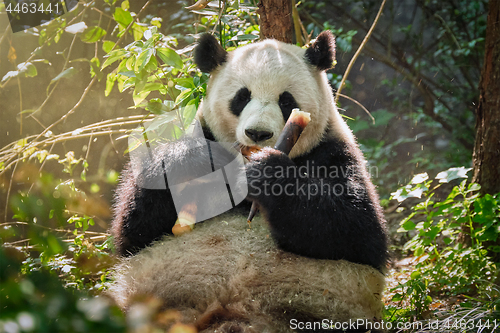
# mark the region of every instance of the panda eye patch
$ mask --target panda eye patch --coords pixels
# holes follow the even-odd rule
[[[237,116],[239,116],[247,104],[250,102],[251,98],[251,92],[247,89],[249,88],[244,87],[239,90],[238,91],[233,98],[230,103],[230,109],[233,114]]]
[[[293,109],[298,108],[299,108],[298,104],[295,100],[292,94],[286,91],[279,96],[279,100],[278,103],[283,115],[283,116],[285,123],[288,119]]]

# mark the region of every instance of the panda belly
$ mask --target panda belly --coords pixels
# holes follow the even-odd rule
[[[346,322],[353,319],[380,320],[383,306],[381,297],[384,286],[384,276],[376,268],[340,260],[330,260],[312,259],[281,250],[275,245],[266,222],[258,216],[249,229],[245,218],[236,210],[196,225],[193,231],[180,237],[166,236],[132,257],[124,259],[115,272],[115,282],[109,292],[121,307],[128,309],[140,295],[152,296],[160,300],[164,309],[174,309],[182,313],[182,322],[194,324],[199,331],[214,332],[234,331],[238,328],[245,332],[291,332],[295,322],[320,322],[325,319],[334,322]]]

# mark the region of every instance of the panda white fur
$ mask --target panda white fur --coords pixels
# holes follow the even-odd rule
[[[286,332],[300,329],[297,323],[329,321],[334,323],[362,319],[372,322],[381,320],[384,279],[383,271],[387,261],[387,244],[384,220],[377,196],[365,168],[365,162],[351,132],[337,111],[324,70],[331,68],[334,58],[334,39],[330,32],[322,32],[308,50],[269,39],[226,53],[213,36],[203,35],[194,51],[195,61],[201,70],[211,74],[206,96],[198,111],[198,116],[207,139],[223,142],[237,142],[243,145],[264,147],[245,165],[249,188],[248,199],[259,203],[260,213],[249,230],[246,220],[249,206],[229,212],[198,224],[191,233],[176,237],[170,235],[177,215],[169,190],[142,189],[130,167],[125,169],[116,195],[115,216],[112,228],[117,252],[124,257],[115,274],[115,282],[109,292],[125,310],[138,295],[151,295],[161,300],[165,309],[175,309],[181,312],[183,322],[194,323],[200,332]],[[155,153],[157,157],[148,170],[146,177],[195,164],[207,157],[180,141],[160,147]],[[311,121],[288,156],[272,148],[293,108],[298,108],[311,114]],[[270,193],[261,189],[277,184],[294,195]],[[283,169],[298,171],[284,175],[278,171]]]

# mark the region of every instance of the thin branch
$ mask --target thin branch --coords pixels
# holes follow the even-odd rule
[[[354,99],[348,96],[343,94],[337,93],[337,98],[340,97],[346,98],[347,99],[353,102],[364,110],[367,115],[371,118],[373,124],[375,124],[375,119],[368,110],[368,109],[364,107],[361,103]]]
[[[424,105],[423,112],[432,119],[440,124],[446,130],[451,133],[453,133],[455,129],[446,119],[434,112],[434,101],[438,99],[437,97],[422,77],[418,77],[416,73],[411,73],[412,66],[405,62],[401,65],[397,64],[387,57],[366,46],[367,51],[381,62],[396,70],[396,71],[400,73],[418,89],[424,99]],[[466,148],[472,150],[472,144],[462,137],[456,139]],[[440,100],[440,102],[443,106],[448,107],[447,104]]]
[[[61,80],[57,80],[53,87],[48,95],[42,103],[35,111],[31,113],[28,117],[32,117],[37,113],[42,110],[42,109],[48,101],[56,89],[58,85]],[[66,69],[71,53],[74,43],[76,39],[77,35],[75,34],[68,50],[68,54],[65,60],[65,62],[62,68],[61,72],[62,72]]]
[[[131,129],[120,129],[116,130],[110,130],[98,132],[94,132],[83,134],[75,135],[61,136],[52,137],[43,141],[38,142],[30,147],[30,148],[42,146],[43,147],[50,144],[65,142],[78,139],[87,138],[93,136],[101,136],[113,134],[124,134],[128,133]],[[9,158],[9,163],[5,166],[3,171],[0,174],[1,175],[7,170],[11,168],[14,164],[25,159],[26,157],[18,155],[15,156],[20,156],[16,159]]]
[[[29,62],[30,61],[38,54],[44,46],[48,45],[54,39],[57,34],[58,31],[56,31],[53,36],[46,40],[43,45],[39,47],[33,52],[32,52],[30,56],[25,62]],[[71,21],[67,23],[67,26],[71,25],[74,21],[84,13],[83,9],[82,11],[75,16]],[[9,77],[3,84],[0,84],[0,88],[4,88],[10,81],[13,77]],[[81,4],[79,3],[76,5],[78,6]]]
[[[6,28],[3,34],[1,35],[0,40],[0,47],[5,37],[10,36],[9,32],[13,31],[10,28],[10,24],[7,24]]]
[[[295,0],[291,0],[292,2],[292,15],[294,30],[296,42],[297,44],[298,42],[299,46],[303,46],[305,43],[302,37],[301,29],[300,18],[297,8],[297,3],[296,5]]]
[[[8,207],[10,195],[11,190],[14,177],[18,164],[19,160],[17,161],[16,161],[10,180],[8,189],[7,194],[5,206],[4,220],[7,220],[8,214]]]
[[[67,229],[53,228],[42,225],[18,221],[11,221],[13,222],[8,222],[0,223],[0,227],[2,227],[14,225],[27,225],[39,228],[50,230],[56,232],[71,233],[75,230]],[[98,232],[86,230],[87,231],[82,231],[83,234],[96,235],[102,237],[106,236],[107,237],[111,236],[109,235],[111,234],[104,232]],[[11,244],[13,243],[8,243]]]
[[[47,160],[46,157],[41,164],[41,165],[38,172],[39,172],[39,175],[42,172],[43,168],[44,167]],[[27,193],[29,196],[29,194],[34,186],[35,184],[35,182],[33,182],[30,187]],[[47,155],[50,155],[55,145],[55,143],[53,143]]]
[[[19,93],[19,99],[20,105],[19,103],[20,109],[20,113],[19,111],[20,119],[20,135],[22,135],[23,123],[23,115],[22,110],[23,112],[22,93],[21,81],[19,77],[20,76],[17,76],[17,80]]]
[[[374,29],[377,24],[380,17],[382,13],[386,0],[383,0],[381,5],[372,25],[361,44],[352,58],[343,76],[336,95],[336,101],[338,101],[339,94],[340,94],[347,78],[356,60],[360,54],[363,48],[369,39]]]
[[[90,132],[96,130],[101,131],[106,128],[115,127],[120,127],[139,124],[143,122],[154,118],[154,115],[133,115],[135,116],[124,117],[120,117],[88,125],[73,131],[67,132],[53,136],[51,136],[41,141],[35,142],[32,144],[37,147],[41,146],[45,146],[51,143],[54,138],[58,139],[62,139],[65,137],[75,137],[75,133],[77,130],[79,134],[86,132]],[[1,158],[2,155],[16,156],[18,153],[18,151],[12,151],[13,147],[19,142],[15,141],[10,143],[1,149],[0,150],[0,162],[9,160],[9,157],[5,157]],[[36,135],[32,135],[24,139],[29,140],[36,137]],[[100,131],[96,134],[99,135]],[[109,134],[108,132],[105,133]]]

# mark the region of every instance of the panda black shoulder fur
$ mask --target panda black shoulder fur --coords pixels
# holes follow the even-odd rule
[[[248,199],[259,203],[261,217],[254,221],[250,230],[245,222],[248,209],[241,212],[236,209],[197,225],[193,232],[177,237],[169,235],[177,217],[169,190],[154,190],[141,188],[130,167],[124,171],[117,193],[112,231],[118,253],[125,257],[116,270],[115,281],[110,293],[124,309],[130,306],[135,296],[144,294],[158,297],[165,307],[182,311],[184,322],[193,322],[200,331],[288,332],[294,329],[293,323],[319,321],[326,319],[338,322],[364,318],[371,322],[381,320],[381,296],[384,285],[383,271],[387,261],[387,246],[385,223],[375,190],[366,171],[365,161],[351,132],[337,111],[324,70],[331,68],[334,58],[334,39],[330,32],[323,32],[307,50],[273,40],[267,40],[242,47],[227,53],[212,35],[203,35],[194,51],[195,61],[201,70],[211,74],[206,96],[197,114],[207,138],[222,142],[237,142],[245,146],[265,147],[253,155],[245,168],[249,187]],[[195,164],[200,157],[180,142],[166,145],[157,151],[159,156],[149,169],[151,177],[179,166]],[[311,113],[311,121],[288,156],[272,148],[293,108]]]

